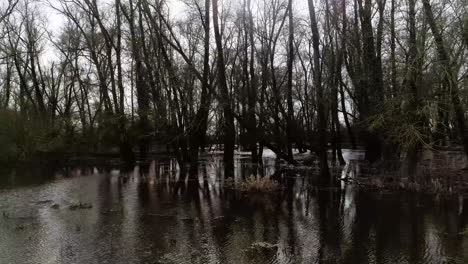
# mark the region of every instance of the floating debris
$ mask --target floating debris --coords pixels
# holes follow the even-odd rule
[[[59,209],[60,207],[60,205],[58,204],[54,204],[50,207],[53,209]]]
[[[69,208],[70,210],[87,209],[91,209],[92,207],[92,205],[88,203],[80,203],[78,204],[70,205]]]
[[[221,220],[225,218],[226,217],[222,215],[220,216],[215,217],[212,219],[217,220]]]
[[[40,205],[41,204],[45,204],[53,202],[53,200],[40,200],[42,201],[37,201],[36,204]]]
[[[175,215],[171,215],[157,214],[145,214],[148,216],[158,217],[165,218],[171,218],[175,217]]]
[[[102,211],[101,213],[105,215],[108,214],[122,213],[123,212],[123,208],[119,208],[121,209],[110,209]]]
[[[251,248],[254,249],[262,248],[267,249],[274,249],[278,248],[278,244],[273,244],[263,241],[258,241],[253,243],[252,242]]]
[[[180,218],[181,221],[188,222],[194,222],[198,220],[198,218],[195,218],[188,217],[184,218]]]

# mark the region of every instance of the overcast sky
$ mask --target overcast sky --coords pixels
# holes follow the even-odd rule
[[[48,7],[46,1],[39,1],[43,3],[39,5],[46,15],[49,22],[49,29],[54,32],[58,32],[63,24],[64,18],[56,11]],[[170,9],[170,14],[172,18],[179,19],[183,19],[186,11],[187,7],[182,0],[166,0]],[[308,16],[308,11],[307,0],[293,0],[293,7],[295,15],[300,16]],[[242,2],[239,0],[220,0],[220,4],[223,4],[229,6],[234,6]],[[98,3],[111,4],[115,1],[113,0],[98,0]],[[258,0],[253,0],[252,3],[254,9]],[[56,0],[49,0],[52,4],[56,3]],[[260,0],[263,1],[269,1],[267,0]]]
[[[36,4],[37,6],[48,21],[47,25],[50,32],[56,37],[63,26],[65,18],[55,10],[49,7],[47,1],[54,5],[59,6],[56,0],[39,0]],[[186,4],[181,0],[166,0],[170,10],[170,15],[174,20],[184,19],[187,8]],[[308,16],[308,11],[307,0],[293,0],[293,8],[295,16],[307,18]],[[55,60],[56,58],[53,48],[46,48],[44,56],[44,60]],[[230,6],[233,8],[242,2],[239,0],[219,0],[221,5]],[[99,4],[113,4],[115,0],[97,0]],[[267,0],[252,0],[252,7],[254,10],[259,1],[269,1]]]

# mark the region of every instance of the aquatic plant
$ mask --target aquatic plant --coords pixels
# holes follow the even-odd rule
[[[279,190],[281,188],[278,182],[270,178],[262,177],[258,178],[252,175],[240,183],[236,183],[231,179],[226,180],[224,187],[244,192],[273,192]]]

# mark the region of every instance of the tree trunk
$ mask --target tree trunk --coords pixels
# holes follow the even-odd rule
[[[395,54],[396,44],[395,23],[395,1],[397,0],[391,0],[390,29],[390,47],[391,51],[390,52],[391,74],[391,85],[392,89],[390,94],[394,97],[398,94],[397,79],[396,81],[397,72]]]
[[[420,119],[418,112],[420,104],[418,93],[417,80],[419,73],[417,67],[418,54],[416,34],[416,20],[415,22],[416,13],[415,8],[416,0],[408,0],[408,19],[409,41],[408,59],[409,65],[406,79],[407,89],[410,96],[408,104],[408,114],[412,116],[410,120],[417,126],[420,126]],[[421,147],[421,143],[419,141],[414,144],[410,145],[407,152],[408,171],[408,177],[411,182],[414,181],[414,177],[416,173],[417,163],[417,156],[418,152]]]
[[[226,80],[225,65],[223,50],[222,36],[220,30],[218,14],[218,0],[212,0],[213,14],[213,23],[215,39],[217,50],[218,83],[220,99],[220,104],[222,105],[224,118],[223,130],[224,136],[224,156],[225,176],[226,178],[234,176],[234,159],[235,137],[234,115],[233,114],[230,102],[230,98]]]
[[[204,30],[204,44],[203,67],[203,75],[201,87],[201,92],[200,105],[196,115],[195,127],[190,130],[194,131],[190,133],[192,134],[190,141],[191,147],[191,159],[196,160],[198,159],[198,151],[204,149],[206,144],[206,133],[208,125],[209,104],[211,100],[210,73],[209,57],[210,49],[210,0],[205,0],[205,11],[203,24]]]
[[[257,163],[261,157],[258,153],[257,148],[257,144],[256,135],[257,125],[255,113],[256,113],[257,93],[257,77],[255,73],[255,53],[254,30],[254,25],[252,12],[251,5],[251,0],[247,0],[248,15],[249,25],[248,32],[249,30],[250,52],[250,62],[249,66],[250,70],[250,79],[251,77],[250,88],[248,98],[248,105],[249,109],[248,112],[250,125],[253,129],[249,134],[249,144],[252,157],[252,162]]]
[[[326,108],[326,101],[323,95],[321,67],[320,62],[320,37],[318,29],[313,0],[308,0],[309,12],[311,22],[312,38],[312,42],[314,54],[313,53],[314,77],[314,87],[316,90],[317,103],[318,131],[318,143],[317,154],[319,157],[320,175],[321,183],[327,183],[330,179],[330,174],[328,165],[327,152],[327,122],[326,117],[327,113]]]
[[[287,148],[288,158],[292,160],[293,159],[292,144],[294,141],[294,137],[295,128],[294,121],[294,110],[292,96],[292,84],[293,74],[294,52],[294,26],[293,19],[292,0],[288,0],[288,15],[289,23],[288,46],[287,69],[287,121]]]
[[[361,108],[360,114],[362,119],[366,120],[379,112],[382,106],[383,100],[382,76],[381,65],[377,56],[373,33],[372,22],[372,5],[371,0],[365,0],[365,5],[363,6],[362,0],[358,0],[361,20],[363,48],[363,57],[364,81],[360,89],[364,90],[365,101],[360,104]],[[371,162],[374,162],[380,159],[382,154],[382,141],[378,131],[371,131],[366,127],[362,133],[362,137],[365,142],[366,152],[366,159]],[[381,43],[381,39],[377,39],[377,43]]]

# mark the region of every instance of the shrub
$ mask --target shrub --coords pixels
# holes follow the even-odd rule
[[[15,159],[18,154],[18,150],[15,142],[16,140],[15,126],[14,121],[14,117],[13,113],[6,111],[0,111],[0,161],[9,161]]]
[[[0,161],[7,162],[17,160],[22,160],[31,158],[36,152],[46,152],[59,150],[64,148],[63,138],[58,127],[54,126],[40,118],[33,118],[23,117],[11,110],[0,110],[0,147]]]

